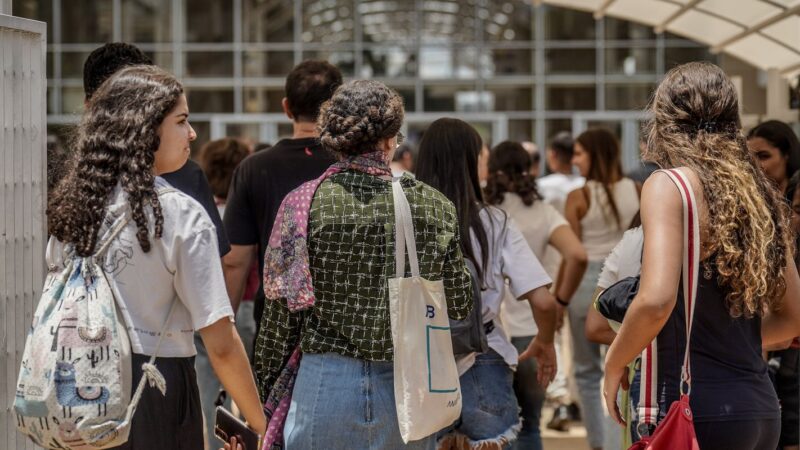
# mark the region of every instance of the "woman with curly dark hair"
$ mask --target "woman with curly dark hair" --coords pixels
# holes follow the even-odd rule
[[[544,260],[546,253],[555,250],[564,262],[564,269],[555,289],[556,300],[559,305],[559,318],[563,318],[563,311],[580,283],[587,264],[587,256],[580,241],[562,215],[550,204],[542,200],[536,189],[536,182],[531,170],[533,162],[531,156],[519,142],[505,141],[495,146],[490,155],[488,181],[485,191],[487,203],[498,207],[514,220],[531,249],[540,261]],[[527,449],[542,449],[539,425],[545,390],[537,382],[537,364],[533,358],[518,364],[514,377],[514,388],[520,407],[523,424],[514,448]],[[515,347],[522,354],[539,331],[529,306],[506,293],[501,307],[501,320]],[[554,278],[557,274],[548,274]]]
[[[235,330],[218,254],[215,229],[204,208],[157,176],[178,169],[188,160],[190,142],[197,136],[188,121],[188,106],[181,84],[171,75],[154,66],[135,66],[123,69],[105,82],[89,101],[80,124],[73,164],[51,197],[47,209],[49,230],[52,235],[47,247],[48,269],[59,270],[72,256],[87,257],[95,255],[101,242],[110,241],[107,251],[100,256],[129,330],[133,367],[133,386],[137,385],[152,355],[166,382],[166,393],[146,387],[133,417],[130,437],[123,449],[148,450],[164,448],[203,449],[203,422],[194,368],[194,329],[200,332],[218,376],[253,428],[260,433],[267,427],[243,346]],[[159,336],[163,326],[166,332],[160,345]],[[115,238],[111,238],[119,226],[121,230]]]
[[[267,300],[256,347],[255,370],[269,417],[268,443],[280,442],[284,434],[286,449],[434,449],[434,436],[404,443],[400,433],[394,390],[394,351],[389,306],[389,278],[395,277],[395,221],[392,177],[389,165],[399,140],[404,111],[401,96],[378,81],[358,80],[341,85],[322,107],[318,122],[321,144],[340,159],[318,179],[302,185],[284,199],[272,232],[265,258],[264,287]],[[466,318],[472,307],[471,278],[462,259],[458,218],[453,204],[439,192],[405,174],[398,180],[410,207],[419,260],[420,277],[443,281],[448,315],[456,320]]]
[[[658,353],[658,399],[669,406],[690,388],[691,412],[700,449],[752,450],[777,448],[780,430],[780,408],[762,356],[762,347],[800,335],[800,280],[792,258],[793,239],[782,195],[758,167],[742,135],[737,90],[721,68],[709,63],[688,63],[672,69],[657,88],[649,108],[648,139],[644,158],[664,168],[682,172],[695,196],[699,227],[699,270],[688,344],[685,318],[688,302],[684,295],[682,270],[685,237],[683,203],[680,190],[665,172],[655,172],[643,186],[641,218],[644,234],[641,280],[638,291],[606,356],[604,392],[609,413],[621,422],[615,399],[626,366],[656,337],[671,335],[681,357],[685,354],[692,370],[682,369],[683,358]]]

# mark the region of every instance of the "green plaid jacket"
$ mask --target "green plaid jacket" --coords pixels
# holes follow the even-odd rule
[[[388,300],[388,279],[395,276],[394,249],[394,211],[391,182],[356,171],[346,171],[331,176],[320,185],[312,202],[309,219],[309,261],[317,304],[311,309],[295,313],[289,311],[285,302],[267,299],[256,346],[254,365],[260,394],[265,397],[299,340],[303,353],[334,352],[345,356],[374,361],[393,361],[393,351]],[[400,181],[410,204],[415,229],[421,276],[431,280],[442,280],[445,288],[449,316],[454,319],[465,319],[472,307],[472,288],[470,275],[463,262],[456,211],[452,203],[440,192],[406,174]]]

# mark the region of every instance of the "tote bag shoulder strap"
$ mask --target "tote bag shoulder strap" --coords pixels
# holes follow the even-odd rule
[[[680,393],[688,395],[691,389],[690,343],[691,331],[697,299],[697,289],[699,269],[700,248],[699,241],[699,217],[696,199],[690,181],[679,168],[659,171],[669,176],[680,192],[683,208],[683,260],[682,265],[684,302],[686,323],[686,345],[682,367]],[[658,357],[656,339],[645,348],[642,354],[641,365],[641,383],[639,407],[640,429],[640,434],[646,433],[648,429],[642,425],[656,426],[658,413],[657,390]]]
[[[408,249],[409,260],[411,267],[411,272],[413,277],[420,277],[420,272],[414,230],[410,206],[404,192],[399,178],[395,178],[392,182],[395,220],[395,251],[396,273],[396,278],[403,278],[405,274],[405,261],[406,249]]]

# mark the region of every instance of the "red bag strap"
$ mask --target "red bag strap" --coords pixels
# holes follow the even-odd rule
[[[683,232],[684,238],[682,270],[683,274],[683,287],[686,324],[686,345],[681,375],[680,393],[684,395],[689,395],[691,388],[690,339],[697,299],[697,289],[699,270],[700,251],[699,238],[699,217],[696,200],[691,184],[687,177],[678,168],[660,171],[668,175],[678,188],[681,195],[683,206]],[[655,339],[643,351],[641,361],[641,385],[638,411],[640,424],[656,426],[658,413],[657,392],[657,347]]]

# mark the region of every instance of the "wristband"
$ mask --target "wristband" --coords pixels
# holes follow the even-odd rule
[[[555,299],[557,303],[564,307],[568,307],[570,303],[563,300],[557,296],[555,296]]]

